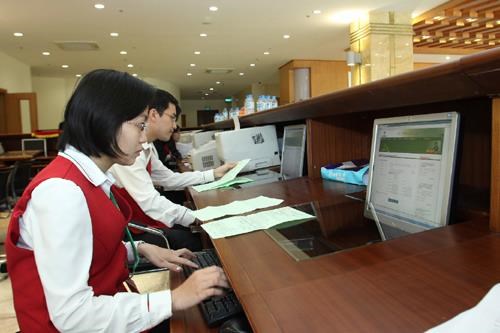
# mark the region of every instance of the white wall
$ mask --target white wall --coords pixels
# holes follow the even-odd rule
[[[39,129],[54,129],[58,128],[58,124],[63,120],[64,111],[66,104],[74,89],[77,79],[45,77],[32,77],[33,86],[33,90],[37,95]]]
[[[197,111],[206,109],[222,111],[227,105],[223,100],[181,100],[180,104],[182,108],[182,114],[186,114],[186,123],[187,127],[197,127]]]
[[[6,89],[8,93],[15,93],[32,92],[32,85],[30,67],[14,58],[7,55],[0,51],[0,88]]]
[[[162,89],[168,92],[174,96],[179,102],[180,100],[180,89],[176,86],[170,82],[154,78],[145,77],[143,80],[148,83],[156,87],[157,88]]]

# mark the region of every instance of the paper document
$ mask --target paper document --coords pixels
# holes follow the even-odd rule
[[[217,180],[209,183],[198,185],[193,187],[196,191],[201,192],[227,186],[230,182],[232,186],[235,182],[234,181],[237,175],[248,163],[251,159],[246,159],[238,162],[236,166],[227,172],[224,176]],[[245,178],[245,181],[240,182],[249,182]]]
[[[270,198],[264,196],[261,196],[250,199],[238,201],[234,201],[228,204],[219,206],[209,206],[199,210],[193,211],[192,214],[197,218],[202,221],[206,221],[222,217],[228,215],[237,215],[250,212],[254,210],[259,209],[265,208],[281,204],[284,201],[281,199]]]
[[[269,228],[282,223],[290,221],[315,218],[314,216],[290,207],[285,207],[272,210],[265,211],[245,216],[239,216],[231,217],[204,224],[201,226],[209,235],[213,239],[221,238]]]

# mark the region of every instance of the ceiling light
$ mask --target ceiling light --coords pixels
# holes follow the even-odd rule
[[[115,32],[111,32],[110,35],[112,37],[118,37],[119,35],[119,33]]]
[[[211,91],[213,91],[215,89],[211,87],[211,88],[208,89]]]
[[[473,40],[476,42],[479,42],[483,40],[481,38],[477,38]]]
[[[262,54],[267,55],[271,54],[269,53],[271,52],[266,51]]]
[[[428,35],[422,35],[422,37],[420,38],[424,39],[428,39],[431,37]]]
[[[189,76],[192,76],[192,73],[188,73],[185,75]]]
[[[200,33],[200,37],[206,37],[209,36],[205,33]]]
[[[66,69],[69,68],[69,65],[64,64],[62,65],[61,66],[61,67]]]
[[[222,83],[220,81],[216,81],[217,86],[218,85]]]
[[[135,66],[132,64],[128,64],[127,66],[128,68],[132,68]]]
[[[284,35],[283,36],[284,39],[289,39],[290,37],[291,36],[286,34]]]
[[[452,41],[456,39],[456,37],[449,37],[449,41]]]
[[[245,74],[242,72],[240,72],[239,75],[242,76]]]
[[[133,73],[132,76],[137,77],[139,75],[137,73]]]
[[[471,44],[471,40],[465,40],[465,42],[463,43],[467,44]]]
[[[253,62],[252,64],[251,62],[250,67],[255,67],[256,66]]]
[[[203,94],[206,96],[209,96],[209,94],[207,93]]]
[[[488,45],[493,46],[495,45],[495,41],[489,41]]]
[[[318,15],[321,14],[321,10],[317,9],[313,11],[313,15],[314,14]]]
[[[214,6],[210,6],[209,9],[209,10],[213,12],[218,11],[218,7]]]
[[[15,32],[12,34],[16,37],[21,37],[25,35],[21,32]]]
[[[105,8],[104,4],[95,4],[94,6],[95,8],[101,10],[99,9],[104,9]]]
[[[440,21],[444,19],[446,17],[442,16],[438,16],[440,15],[436,16],[435,15],[434,19]]]
[[[498,20],[497,19],[496,24],[500,25],[500,20]]]
[[[446,60],[450,60],[452,58],[450,56],[446,56],[445,58]]]
[[[478,19],[476,18],[468,17],[470,18],[466,18],[466,21],[470,23],[475,21]]]
[[[79,78],[83,75],[80,74],[76,74],[75,76]]]
[[[199,51],[194,51],[195,56],[196,55],[200,55],[202,53]]]
[[[42,52],[42,55],[47,56],[51,55],[50,54],[50,53],[51,52],[46,51]]]
[[[120,51],[120,54],[123,55],[127,55],[127,51]]]
[[[197,65],[193,63],[192,64],[191,62],[190,67],[195,67]]]

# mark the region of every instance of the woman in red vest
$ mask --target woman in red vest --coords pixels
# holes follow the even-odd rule
[[[60,139],[58,157],[36,176],[28,186],[15,207],[9,226],[6,247],[17,319],[22,332],[88,331],[111,332],[138,332],[153,328],[170,317],[173,311],[184,309],[194,305],[206,298],[221,293],[220,287],[228,287],[226,277],[220,268],[213,267],[197,271],[177,289],[141,295],[130,291],[135,287],[130,283],[127,262],[134,262],[140,254],[156,265],[178,271],[181,265],[197,266],[189,260],[193,253],[185,249],[173,251],[145,243],[123,242],[131,207],[114,190],[112,177],[106,172],[114,163],[125,165],[133,164],[146,139],[144,131],[148,105],[154,95],[154,88],[126,73],[110,70],[95,70],[86,75],[81,81],[67,104],[64,117],[64,131]]]

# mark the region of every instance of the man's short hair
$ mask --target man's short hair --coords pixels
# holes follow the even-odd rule
[[[164,112],[169,106],[169,104],[173,104],[176,108],[176,116],[178,117],[182,111],[178,101],[174,96],[165,90],[157,89],[154,96],[153,100],[150,105],[149,109],[156,109],[160,116],[162,116]]]

